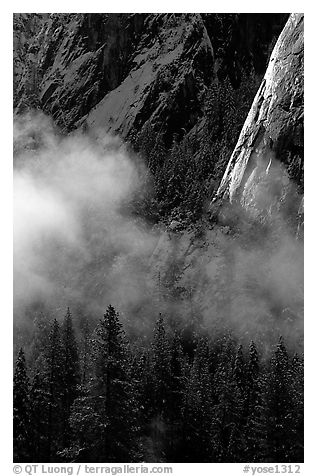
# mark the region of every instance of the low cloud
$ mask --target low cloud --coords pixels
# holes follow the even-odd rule
[[[23,314],[23,309],[37,299],[57,308],[81,302],[86,308],[107,306],[109,300],[117,301],[114,286],[121,265],[123,275],[119,285],[118,295],[122,294],[122,287],[126,287],[127,295],[135,294],[129,288],[135,288],[130,281],[129,269],[123,267],[121,263],[128,259],[139,262],[149,254],[156,242],[155,235],[149,231],[144,223],[140,224],[125,212],[125,207],[140,184],[140,166],[130,159],[123,145],[116,139],[109,137],[98,143],[79,133],[64,137],[59,136],[48,119],[42,115],[29,115],[18,119],[15,129],[14,214],[14,301],[17,314]],[[139,282],[137,265],[133,271],[133,282]]]
[[[27,310],[39,302],[51,315],[62,316],[69,305],[72,310],[81,309],[89,316],[100,317],[109,303],[117,307],[123,318],[137,334],[147,333],[152,328],[159,311],[171,317],[182,327],[202,325],[211,330],[216,325],[232,327],[241,335],[253,338],[276,341],[276,334],[281,333],[295,340],[301,339],[303,312],[303,244],[285,218],[286,213],[282,206],[283,198],[278,196],[278,190],[294,187],[291,182],[287,183],[284,169],[274,162],[271,177],[266,169],[260,172],[266,176],[262,181],[260,174],[244,196],[253,213],[246,213],[244,208],[234,204],[222,206],[217,226],[206,223],[199,237],[196,229],[176,233],[172,227],[150,227],[145,221],[131,214],[131,202],[138,190],[145,186],[143,180],[146,170],[135,158],[130,157],[124,145],[116,138],[107,135],[101,142],[78,132],[63,138],[48,118],[42,114],[19,116],[15,121],[14,194],[14,305],[16,322],[25,323]]]

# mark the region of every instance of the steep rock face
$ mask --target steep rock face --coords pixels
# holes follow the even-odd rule
[[[255,216],[266,214],[277,210],[302,214],[303,170],[304,149],[303,138],[303,120],[304,116],[303,93],[303,71],[304,51],[303,28],[304,19],[302,14],[292,14],[281,34],[272,53],[266,73],[254,101],[229,162],[225,173],[217,193],[218,197],[229,198],[230,202],[238,202]]]
[[[150,121],[155,129],[163,126],[171,141],[173,133],[189,130],[196,122],[202,107],[202,100],[205,89],[210,83],[214,75],[213,67],[214,61],[212,45],[200,15],[181,16],[176,18],[169,18],[165,15],[159,27],[157,18],[147,19],[152,24],[147,26],[150,32],[155,25],[158,31],[149,41],[143,40],[142,45],[134,58],[130,72],[121,84],[103,99],[88,116],[87,121],[88,127],[108,132],[113,131],[124,137],[129,137],[132,131],[139,131],[146,122]]]
[[[51,14],[46,20],[33,38],[33,42],[39,46],[35,59],[27,57],[25,64],[25,71],[35,68],[37,72],[38,80],[36,87],[38,91],[37,106],[52,115],[57,123],[66,130],[74,128],[75,122],[88,112],[108,91],[116,87],[122,80],[127,72],[126,66],[137,36],[142,28],[144,15],[132,15],[114,14],[110,15],[88,14]],[[18,110],[24,109],[28,104],[28,89],[31,81],[27,78],[20,86]]]
[[[37,38],[42,26],[48,18],[48,14],[34,14],[22,13],[22,14],[13,14],[13,84],[14,104],[15,106],[20,102],[22,94],[21,89],[22,84],[25,84],[27,81],[24,75],[27,71],[31,75],[39,47],[33,43],[34,39]],[[25,87],[25,94],[32,95],[33,91],[31,91]],[[36,83],[35,78],[33,78],[35,84]]]
[[[200,122],[204,105],[205,93],[211,83],[228,77],[234,87],[238,88],[243,74],[249,75],[251,71],[260,77],[264,73],[269,52],[286,19],[286,14],[60,14],[51,14],[42,19],[29,42],[30,48],[24,53],[23,72],[17,80],[15,104],[18,112],[30,107],[37,107],[52,115],[59,126],[67,132],[81,125],[106,132],[118,133],[125,138],[133,140],[143,127],[150,124],[153,129],[163,135],[165,141],[169,146],[177,131],[178,141]]]

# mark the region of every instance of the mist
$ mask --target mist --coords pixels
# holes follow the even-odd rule
[[[145,220],[131,213],[131,204],[141,189],[144,194],[146,166],[128,152],[126,146],[116,137],[106,136],[101,139],[92,138],[80,131],[62,137],[49,118],[38,113],[16,117],[14,127],[14,315],[16,323],[27,326],[30,312],[37,304],[53,317],[62,318],[68,305],[75,314],[78,310],[93,318],[100,317],[110,303],[117,308],[123,321],[137,334],[147,333],[152,329],[159,312],[171,318],[182,328],[202,326],[211,331],[218,325],[231,327],[240,335],[261,340],[266,339],[275,341],[279,332],[296,342],[302,339],[303,301],[303,244],[285,218],[279,199],[275,199],[276,207],[267,208],[271,194],[275,194],[281,180],[285,182],[285,171],[272,161],[272,175],[265,169],[267,188],[261,183],[259,193],[253,192],[251,215],[234,204],[222,206],[217,225],[205,224],[176,232],[172,225],[150,226]],[[254,215],[255,208],[262,213],[260,222]]]
[[[122,143],[114,138],[106,137],[101,141],[93,141],[79,132],[65,137],[60,136],[49,119],[41,114],[18,117],[14,130],[15,147],[16,151],[14,173],[14,303],[16,319],[22,318],[26,307],[37,301],[43,301],[48,308],[55,310],[80,304],[94,312],[102,312],[110,301],[117,306],[133,304],[141,301],[144,294],[145,276],[143,262],[151,252],[156,243],[157,238],[145,224],[130,216],[127,210],[130,199],[140,185],[141,165],[132,161]],[[132,270],[128,263],[135,263]]]

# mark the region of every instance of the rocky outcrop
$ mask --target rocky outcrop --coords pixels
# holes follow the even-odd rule
[[[174,18],[164,14],[158,27],[158,17],[148,18],[148,28],[150,32],[156,24],[157,33],[153,37],[143,41],[142,45],[135,56],[128,75],[119,86],[110,92],[89,114],[86,121],[87,126],[95,130],[109,131],[117,133],[126,138],[130,138],[131,134],[139,132],[146,123],[150,122],[155,131],[162,129],[167,143],[171,142],[174,134],[182,135],[194,126],[201,113],[204,93],[214,76],[214,57],[212,45],[200,15],[185,15]]]
[[[272,214],[275,210],[302,214],[303,172],[304,148],[303,137],[304,101],[304,90],[303,86],[304,78],[303,65],[304,61],[303,14],[292,14],[289,19],[278,40],[272,53],[268,67],[238,140],[217,193],[218,198],[228,198],[231,203],[238,202],[246,209],[256,215]]]
[[[201,119],[206,90],[213,81],[223,80],[228,77],[234,88],[238,88],[243,74],[249,75],[251,71],[260,77],[264,73],[269,52],[286,19],[286,14],[185,14],[52,14],[42,19],[32,37],[29,49],[24,56],[23,73],[18,76],[16,84],[17,94],[16,104],[18,112],[30,107],[38,107],[51,115],[59,126],[66,131],[82,126],[96,130],[120,134],[125,139],[133,140],[143,127],[149,125],[163,136],[167,146],[177,136],[177,140],[182,139]]]
[[[110,15],[88,14],[51,14],[33,36],[30,48],[31,52],[37,51],[32,57],[29,51],[26,56],[24,68],[25,78],[19,85],[19,102],[16,107],[19,112],[29,106],[29,91],[32,81],[28,73],[31,69],[35,69],[37,74],[37,106],[53,116],[57,124],[66,131],[74,128],[76,121],[81,118],[110,90],[114,88],[120,83],[127,73],[127,63],[137,37],[143,26],[144,15],[130,15],[114,14]]]
[[[42,26],[48,19],[48,14],[36,14],[22,13],[13,15],[13,92],[14,106],[17,106],[21,101],[23,95],[30,97],[33,93],[28,87],[27,83],[31,83],[33,80],[34,86],[37,81],[33,72],[37,70],[36,65],[36,59],[39,46],[34,43],[34,40],[38,38]],[[20,91],[24,84],[24,94]],[[33,75],[33,79],[29,77]]]

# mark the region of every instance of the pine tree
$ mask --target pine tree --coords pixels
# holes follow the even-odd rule
[[[239,366],[240,356],[235,358],[234,342],[230,334],[224,336],[222,352],[219,357],[219,363],[214,376],[215,398],[215,402],[211,424],[212,430],[211,434],[214,448],[213,451],[213,461],[220,462],[231,462],[240,461],[244,452],[243,413],[244,400],[243,395],[234,377],[235,362]]]
[[[257,349],[255,344],[254,341],[251,341],[249,347],[249,357],[247,375],[247,385],[249,389],[253,389],[252,388],[256,382],[259,375],[259,359]]]
[[[29,382],[27,374],[25,357],[22,347],[18,354],[15,368],[14,377],[13,400],[13,426],[14,448],[14,462],[26,462],[31,461],[30,447],[31,435],[30,416],[29,387]]]
[[[180,417],[182,408],[184,388],[184,367],[185,363],[179,332],[175,330],[171,346],[171,355],[170,366],[171,370],[170,399],[171,404],[170,407],[171,419],[176,420]]]
[[[171,374],[171,356],[170,347],[166,333],[162,314],[160,314],[155,326],[153,342],[152,343],[152,362],[153,396],[153,408],[155,412],[164,418],[167,412],[168,400],[170,396]]]
[[[137,427],[135,419],[136,407],[133,395],[133,388],[129,380],[127,347],[123,330],[117,312],[110,304],[104,316],[100,322],[95,333],[93,354],[94,368],[94,375],[88,384],[84,393],[74,403],[71,420],[74,433],[80,435],[77,447],[78,461],[88,454],[93,461],[128,461],[134,458]]]
[[[46,377],[46,362],[42,358],[42,371],[38,370],[35,374],[32,381],[30,392],[30,411],[32,427],[32,435],[31,439],[32,443],[32,462],[46,462],[50,461],[49,421],[49,413],[50,397]]]
[[[172,461],[181,461],[182,455],[183,457],[181,431],[182,427],[182,418],[185,387],[185,378],[184,374],[185,368],[185,362],[179,333],[175,331],[171,345],[171,357],[170,364],[171,374],[170,389],[167,408],[168,428],[168,444],[166,450],[167,459]]]
[[[135,383],[135,391],[136,399],[139,404],[139,418],[140,426],[145,430],[149,420],[153,413],[152,407],[153,403],[152,395],[153,393],[152,366],[150,353],[148,349],[142,349],[134,356],[134,360],[132,368],[132,377]]]
[[[73,327],[71,314],[68,307],[63,323],[62,328],[63,365],[63,369],[62,371],[64,378],[64,386],[62,398],[63,418],[63,432],[64,446],[68,446],[70,435],[69,419],[72,405],[77,395],[77,387],[80,382],[80,374],[78,349]]]
[[[46,354],[47,366],[47,371],[46,378],[48,394],[48,457],[50,462],[56,460],[57,452],[62,449],[63,409],[63,399],[65,384],[65,369],[64,365],[65,359],[64,351],[61,340],[61,335],[59,323],[54,319],[50,331],[48,347]]]
[[[245,460],[252,461],[260,461],[264,459],[266,454],[266,443],[267,439],[266,432],[266,411],[264,397],[267,381],[264,372],[260,373],[259,359],[257,349],[255,343],[251,340],[249,347],[249,354],[247,370],[246,387],[246,395],[244,413],[246,419],[245,430],[245,437],[246,445]]]
[[[269,454],[273,461],[288,462],[292,462],[292,441],[294,437],[293,410],[293,391],[288,354],[282,337],[280,337],[276,350],[271,360],[269,379],[269,386],[267,394],[268,408],[268,434]]]
[[[236,355],[234,365],[233,373],[233,377],[238,387],[243,394],[245,390],[245,366],[243,354],[242,345],[239,345]]]
[[[50,334],[49,322],[47,318],[42,311],[36,314],[36,315],[33,321],[34,328],[33,335],[30,352],[30,366],[35,369],[38,367],[37,362],[38,358],[41,362],[42,356],[46,351],[48,346],[49,332]]]
[[[214,398],[212,381],[210,373],[210,354],[207,340],[202,337],[198,343],[193,362],[189,373],[187,376],[187,382],[184,394],[183,421],[183,452],[185,460],[189,462],[205,462],[212,461],[213,452],[212,423]]]
[[[150,434],[152,440],[153,450],[155,457],[160,460],[165,459],[169,419],[169,410],[171,390],[171,358],[170,345],[166,333],[163,316],[160,313],[155,325],[153,338],[150,351],[150,397],[152,402],[149,416],[150,420],[149,422]]]
[[[294,411],[293,415],[294,433],[294,439],[292,449],[293,461],[303,462],[304,460],[304,387],[304,361],[302,356],[295,354],[291,363],[291,370],[293,389],[293,397]]]
[[[78,344],[79,354],[79,365],[81,373],[80,374],[80,381],[85,385],[88,381],[92,374],[91,347],[92,339],[92,335],[95,325],[90,317],[83,313],[83,312],[80,308],[76,310],[77,314],[77,319],[79,334]]]

